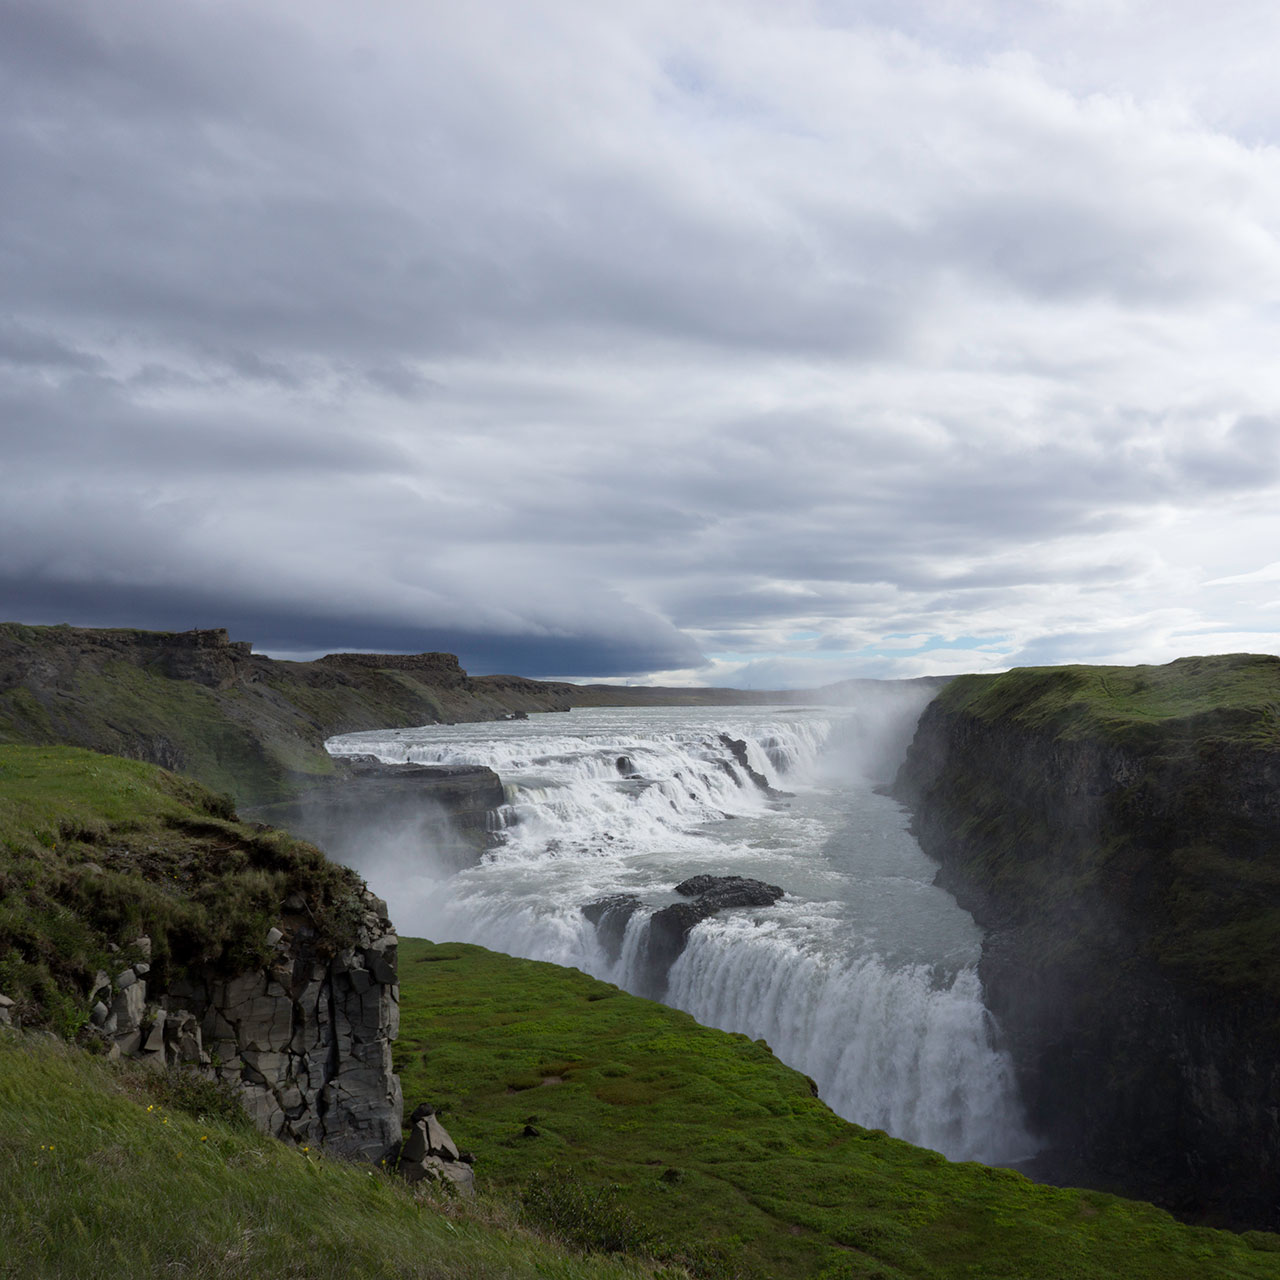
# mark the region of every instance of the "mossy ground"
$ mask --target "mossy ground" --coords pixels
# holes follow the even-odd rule
[[[1234,741],[1262,747],[1280,747],[1280,658],[1272,655],[1232,654],[1183,658],[1164,665],[1116,666],[1069,665],[1044,668],[1020,668],[995,676],[961,676],[950,682],[936,699],[942,708],[981,719],[1048,730],[1056,736],[1071,739],[1085,738],[1128,745],[1157,745],[1174,735]]]
[[[516,1188],[547,1168],[570,1170],[591,1182],[623,1185],[625,1204],[664,1239],[673,1255],[716,1240],[730,1243],[724,1255],[702,1259],[708,1275],[734,1256],[746,1274],[773,1277],[1017,1277],[1021,1280],[1120,1277],[1280,1276],[1280,1239],[1189,1228],[1153,1207],[1100,1193],[1042,1187],[1010,1171],[956,1162],[842,1121],[814,1096],[806,1078],[778,1063],[763,1044],[696,1025],[687,1015],[638,998],[575,971],[498,955],[476,947],[404,939],[401,945],[402,1030],[395,1056],[407,1099],[437,1104],[456,1141],[476,1152],[478,1172],[489,1185]]]

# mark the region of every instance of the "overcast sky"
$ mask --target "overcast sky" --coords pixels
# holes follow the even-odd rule
[[[455,650],[471,670],[777,687],[1043,663],[1164,661],[1189,653],[1280,650],[1280,6],[1263,1],[989,0],[698,0],[408,0],[377,3],[0,0],[0,616],[23,621],[161,627],[221,626],[283,657],[336,649]]]

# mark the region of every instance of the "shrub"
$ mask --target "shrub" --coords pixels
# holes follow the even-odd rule
[[[250,1131],[254,1126],[242,1104],[238,1089],[228,1081],[208,1079],[186,1067],[171,1067],[162,1073],[146,1075],[145,1090],[162,1105],[190,1115],[201,1121],[217,1119],[236,1129]]]
[[[659,1235],[622,1204],[623,1188],[616,1184],[592,1185],[570,1171],[553,1167],[529,1181],[521,1197],[522,1215],[527,1222],[554,1237],[589,1252],[645,1254],[655,1253],[660,1245]]]

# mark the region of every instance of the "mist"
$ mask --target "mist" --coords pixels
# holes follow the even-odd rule
[[[814,765],[813,782],[836,787],[852,777],[861,778],[874,785],[887,786],[892,782],[913,738],[920,716],[939,691],[937,683],[917,681],[887,682],[862,682],[839,704],[850,708],[850,714],[838,720]]]

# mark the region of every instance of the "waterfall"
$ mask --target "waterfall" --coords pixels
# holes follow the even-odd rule
[[[468,942],[573,967],[686,1010],[701,1022],[764,1039],[783,1061],[812,1077],[826,1103],[846,1118],[959,1158],[1009,1163],[1032,1154],[1007,1056],[999,1048],[975,968],[979,935],[971,919],[931,883],[933,869],[910,837],[901,810],[870,785],[887,767],[875,741],[895,735],[905,743],[902,716],[859,716],[856,709],[820,712],[710,709],[604,710],[532,717],[529,721],[349,735],[328,744],[335,755],[371,753],[391,762],[488,765],[504,780],[507,803],[494,828],[495,847],[480,865],[436,880],[403,860],[358,867],[389,902],[400,931]],[[694,925],[675,959],[656,970],[647,944],[651,916],[680,899],[672,887],[693,873],[732,874],[778,883],[788,892],[775,906],[724,910]]]
[[[811,1076],[826,1103],[844,1117],[958,1158],[995,1162],[1031,1155],[1033,1148],[1022,1127],[1009,1059],[995,1048],[975,969],[968,967],[941,981],[926,965],[889,968],[873,954],[838,964],[805,952],[775,927],[735,918],[707,922],[697,928],[673,969],[668,1000],[705,1024],[766,1040],[787,1063]]]

